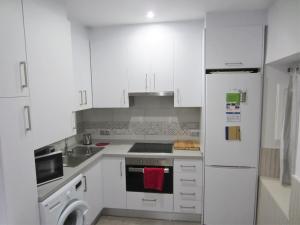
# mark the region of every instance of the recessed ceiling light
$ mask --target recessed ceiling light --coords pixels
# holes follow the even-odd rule
[[[152,11],[148,11],[146,17],[149,19],[153,19],[155,16],[154,12]]]

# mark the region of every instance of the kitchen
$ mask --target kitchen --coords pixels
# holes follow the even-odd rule
[[[225,3],[220,0],[163,1],[73,0],[58,1],[42,0],[0,0],[1,33],[0,40],[0,164],[0,225],[35,225],[148,224],[300,224],[299,212],[300,192],[300,154],[297,154],[299,135],[299,105],[300,27],[300,0],[231,0]]]

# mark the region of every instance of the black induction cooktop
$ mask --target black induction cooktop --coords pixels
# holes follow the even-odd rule
[[[172,153],[173,145],[171,144],[152,143],[151,143],[135,143],[131,148],[129,151],[129,152],[134,153]]]

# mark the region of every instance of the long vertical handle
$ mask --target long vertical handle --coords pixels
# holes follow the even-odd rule
[[[147,91],[148,88],[148,74],[146,74],[145,81],[145,87]]]
[[[87,187],[87,177],[85,176],[83,176],[84,180],[85,187],[84,188],[84,192],[87,192],[88,188]]]
[[[80,95],[80,106],[84,105],[83,104],[83,94],[82,90],[79,91]]]
[[[122,167],[122,159],[120,162],[120,176],[122,177],[123,176]]]
[[[156,74],[154,73],[153,77],[153,81],[154,91],[156,87]]]
[[[85,103],[83,104],[87,105],[87,92],[88,91],[84,90],[85,98]]]
[[[21,82],[21,88],[27,88],[28,86],[28,82],[27,69],[27,65],[25,61],[23,61],[19,63],[20,70]]]
[[[28,123],[27,121],[27,126],[25,127],[25,131],[27,132],[32,130],[31,121],[30,106],[24,106],[24,111],[26,115],[27,119]]]
[[[177,102],[179,106],[180,104],[180,96],[179,98],[180,92],[179,88],[177,88]]]
[[[72,112],[73,117],[72,115],[72,117],[73,129],[76,130],[77,129],[76,118],[76,112]]]
[[[125,94],[126,96],[126,91],[127,90],[123,89],[123,102],[124,106],[126,103],[126,99]]]

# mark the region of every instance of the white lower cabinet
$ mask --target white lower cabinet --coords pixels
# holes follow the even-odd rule
[[[114,208],[121,209],[126,208],[126,185],[125,162],[125,158],[123,157],[104,157],[102,161],[103,175],[104,173],[103,180],[103,193],[104,207],[109,208]]]
[[[98,215],[102,210],[103,206],[103,199],[102,178],[102,174],[101,161],[99,161],[91,167],[84,171],[83,175],[85,184],[84,195],[84,200],[87,202],[88,206],[88,210],[87,214],[85,218],[85,225],[91,225]]]
[[[160,194],[154,193],[134,192],[127,192],[127,209],[128,209],[151,211],[172,212],[173,210],[173,195],[171,194]]]
[[[174,162],[174,211],[178,213],[183,213],[202,214],[202,191],[203,187],[202,172],[202,160],[187,160],[175,159]]]

